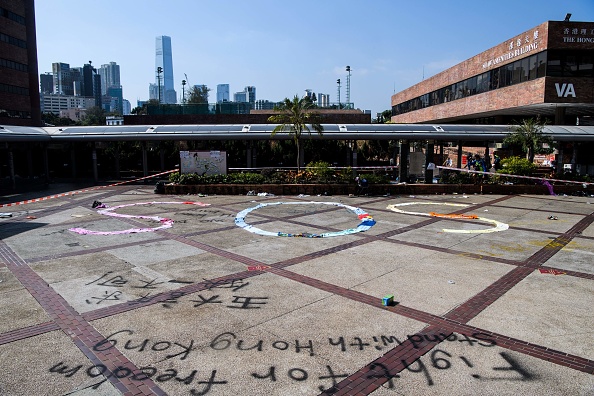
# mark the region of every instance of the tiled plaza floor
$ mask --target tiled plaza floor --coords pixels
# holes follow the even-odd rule
[[[152,187],[136,186],[108,187],[2,209],[0,213],[13,213],[0,219],[0,395],[501,395],[594,395],[594,197],[462,195],[349,197],[341,196],[155,196]],[[109,216],[92,207],[94,200],[111,207],[127,204]],[[247,214],[244,229],[235,224],[237,213],[264,203]],[[360,233],[358,226],[366,221],[371,215],[376,224]],[[256,231],[302,235],[298,237],[259,235]],[[382,297],[393,294],[395,305],[382,306]],[[171,228],[147,230],[169,224],[166,219],[174,220]],[[306,237],[326,233],[329,237]],[[134,229],[147,232],[117,232]]]

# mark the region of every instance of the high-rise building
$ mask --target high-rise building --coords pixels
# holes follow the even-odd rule
[[[234,102],[248,102],[247,96],[245,91],[242,91],[234,93]]]
[[[34,0],[13,1],[9,0],[0,0],[0,54],[2,54],[0,62],[0,115],[4,117],[10,117],[10,124],[17,125],[41,125],[40,97],[39,92],[39,74],[38,76]]]
[[[317,105],[320,107],[329,107],[330,105],[330,95],[328,94],[318,93],[317,96]]]
[[[117,62],[109,62],[109,64],[104,64],[99,68],[98,72],[101,77],[102,84],[101,89],[101,94],[106,96],[108,88],[115,87],[121,87],[120,78],[120,66],[115,63]]]
[[[74,95],[74,87],[71,74],[70,65],[66,63],[52,63],[52,67],[53,81],[54,86],[53,93],[55,94],[71,96]]]
[[[236,92],[234,95],[234,101],[237,102],[246,102],[250,103],[251,107],[254,108],[256,100],[256,87],[252,86],[245,86],[244,91]]]
[[[247,101],[248,102],[253,106],[255,104],[256,98],[256,87],[254,86],[246,86],[245,89]]]
[[[171,38],[168,36],[158,36],[156,39],[156,47],[155,70],[156,76],[155,80],[157,84],[160,84],[161,88],[161,103],[172,104],[177,103],[177,95],[174,86]],[[161,70],[162,72],[158,74],[157,70]]]
[[[40,92],[43,94],[49,94],[53,93],[53,77],[52,73],[46,72],[48,73],[41,74],[40,77]]]
[[[231,99],[229,95],[230,91],[229,84],[218,84],[217,87],[217,103],[227,102]]]

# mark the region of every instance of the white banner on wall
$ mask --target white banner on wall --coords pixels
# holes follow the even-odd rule
[[[226,151],[180,151],[180,171],[182,174],[195,173],[202,175],[213,175],[218,174],[227,175]]]

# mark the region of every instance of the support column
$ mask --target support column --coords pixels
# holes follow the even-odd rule
[[[13,152],[12,148],[8,148],[8,161],[9,173],[11,184],[11,189],[15,190],[16,186],[15,173]]]
[[[303,142],[301,142],[299,149],[299,166],[300,168],[304,168],[305,164]]]
[[[146,177],[148,176],[148,165],[147,150],[147,146],[146,142],[143,142],[142,145],[142,158],[143,172],[143,176]]]
[[[554,120],[555,125],[565,125],[565,121],[566,107],[561,106],[555,108],[555,122]]]
[[[457,160],[456,167],[458,168],[462,168],[462,162],[463,150],[462,141],[458,141],[457,148]]]
[[[115,173],[116,180],[121,178],[120,157],[120,149],[116,142],[114,159]]]
[[[73,142],[70,150],[71,170],[71,174],[73,179],[76,179],[77,168],[76,165],[76,151],[74,145],[74,143]]]
[[[426,145],[426,149],[425,170],[425,184],[433,184],[433,175],[434,171],[432,167],[429,166],[429,164],[433,164],[433,168],[435,166],[434,159],[434,141],[429,140]]]
[[[31,180],[34,176],[33,163],[32,155],[32,151],[31,148],[28,148],[27,151],[27,160],[28,172],[28,176]]]
[[[408,182],[408,166],[410,149],[410,145],[408,141],[400,141],[400,149],[399,172],[399,182]]]
[[[50,182],[49,161],[48,151],[48,147],[45,143],[42,148],[42,153],[43,159],[42,157],[43,164],[43,168],[45,180],[48,184]]]
[[[160,150],[160,171],[163,172],[165,171],[165,152],[164,148],[161,147]]]
[[[353,141],[352,146],[353,147],[352,152],[352,159],[353,167],[357,167],[358,165],[358,160],[357,145],[356,141]]]
[[[257,146],[256,142],[252,142],[251,159],[251,163],[253,168],[256,168],[257,166]]]
[[[92,159],[93,175],[95,183],[99,182],[98,181],[98,175],[97,156],[97,151],[95,146],[93,146],[92,151]]]
[[[253,167],[252,162],[252,158],[253,142],[251,141],[247,141],[246,144],[246,166],[247,168],[251,168]]]

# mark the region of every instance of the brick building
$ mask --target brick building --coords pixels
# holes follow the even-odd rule
[[[392,121],[398,123],[457,123],[512,124],[526,117],[540,116],[551,124],[560,125],[578,125],[580,118],[586,119],[594,115],[594,22],[571,22],[569,13],[565,21],[548,21],[539,25],[411,87],[392,96]]]
[[[0,122],[13,125],[37,126],[41,125],[41,117],[39,91],[39,81],[37,61],[34,0],[0,0]]]

